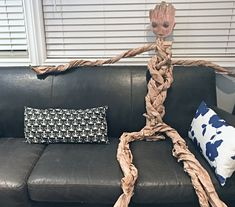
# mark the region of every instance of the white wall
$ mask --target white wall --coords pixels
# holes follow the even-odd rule
[[[235,78],[217,74],[216,77],[216,81],[217,89],[216,87],[217,93],[217,97],[218,107],[224,109],[224,110],[232,113],[235,102]],[[235,73],[235,70],[234,71]]]

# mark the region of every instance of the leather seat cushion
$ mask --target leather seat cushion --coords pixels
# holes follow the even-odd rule
[[[20,207],[28,205],[27,179],[31,171],[43,150],[45,146],[41,145],[32,145],[25,143],[23,138],[1,138],[0,141],[0,207]]]
[[[77,202],[100,203],[114,203],[115,201],[121,193],[120,182],[122,175],[117,161],[116,160],[116,152],[119,139],[111,139],[109,144],[54,144],[47,147],[42,155],[30,176],[28,181],[29,193],[32,200],[37,201],[62,202]]]
[[[195,206],[198,206],[198,199],[192,186],[190,177],[184,171],[182,162],[178,163],[172,155],[172,145],[171,141],[168,137],[166,140],[157,142],[143,142],[139,143],[137,142],[133,143],[131,148],[133,153],[135,164],[139,170],[139,178],[137,179],[137,183],[133,200],[134,203],[143,204],[161,204],[170,203],[174,204],[179,203],[191,203]],[[219,195],[224,201],[230,201],[235,192],[235,175],[230,178],[224,187],[221,186],[216,178],[213,170],[206,161],[196,149],[191,141],[187,137],[186,141],[190,151],[194,154],[197,159],[208,172]]]

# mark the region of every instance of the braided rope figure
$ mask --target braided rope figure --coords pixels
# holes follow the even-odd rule
[[[112,64],[118,61],[122,58],[131,57],[144,52],[152,50],[156,50],[156,54],[148,61],[148,69],[151,75],[151,79],[148,83],[148,91],[145,98],[146,104],[146,114],[143,115],[146,117],[146,124],[139,132],[123,133],[121,136],[117,151],[117,159],[123,172],[124,176],[121,180],[121,185],[123,192],[114,205],[114,207],[127,207],[133,194],[135,182],[138,176],[138,171],[133,163],[133,157],[128,143],[138,140],[156,141],[161,139],[165,139],[165,135],[170,138],[173,144],[172,154],[178,161],[182,161],[184,169],[189,175],[198,198],[201,207],[226,207],[225,203],[219,199],[211,180],[207,172],[196,159],[194,155],[189,150],[183,138],[178,133],[176,130],[164,123],[162,119],[165,113],[165,109],[163,104],[167,95],[167,90],[171,85],[173,81],[173,65],[183,65],[194,66],[202,65],[210,67],[221,73],[233,76],[235,77],[235,74],[211,62],[202,60],[193,61],[189,60],[171,60],[172,54],[171,50],[172,42],[164,41],[165,37],[171,34],[175,25],[175,10],[173,6],[164,2],[158,5],[152,10],[151,9],[149,15],[153,30],[157,37],[156,43],[146,45],[140,48],[132,49],[117,56],[106,60],[86,61],[88,60],[75,60],[63,65],[48,67],[37,67],[32,69],[39,75],[54,72],[62,72],[71,68],[79,66],[94,66],[106,64]]]

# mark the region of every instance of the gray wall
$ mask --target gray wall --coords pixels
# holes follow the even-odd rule
[[[235,78],[226,76],[224,75],[217,74],[216,77],[216,82],[217,88],[216,86],[217,94],[217,99],[218,107],[224,109],[224,110],[232,113],[235,102]],[[233,70],[234,71],[235,73],[235,70]]]

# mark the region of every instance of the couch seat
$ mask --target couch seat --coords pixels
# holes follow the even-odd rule
[[[178,163],[172,155],[172,144],[169,138],[165,139],[167,140],[155,142],[137,142],[133,143],[131,148],[133,153],[135,164],[139,170],[139,177],[137,180],[135,192],[132,201],[139,204],[164,204],[190,203],[194,207],[199,207],[198,203],[198,199],[192,186],[190,177],[184,171],[182,162]],[[218,182],[212,169],[206,161],[196,149],[189,137],[185,139],[190,150],[196,157],[209,174],[216,189],[221,199],[226,202],[231,201],[231,198],[235,200],[235,175],[228,179],[226,185],[222,188]]]
[[[111,139],[110,144],[52,144],[47,147],[42,155],[28,180],[29,193],[32,200],[37,201],[62,202],[110,203],[114,203],[115,201],[121,193],[120,182],[122,175],[120,168],[116,160],[116,151],[119,139]]]
[[[23,138],[1,138],[0,141],[0,207],[20,207],[24,206],[25,207],[29,205],[28,201],[27,184],[27,179],[30,173],[36,162],[40,156],[44,148],[44,145],[32,145],[25,143]]]

